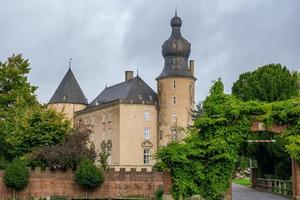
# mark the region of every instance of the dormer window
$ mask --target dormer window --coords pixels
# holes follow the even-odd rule
[[[153,98],[150,94],[149,99],[151,102],[153,99]]]
[[[63,97],[63,101],[66,101],[66,96],[64,95]]]
[[[99,104],[98,100],[97,102],[96,100],[95,105],[98,106]]]
[[[142,96],[141,95],[137,95],[139,100],[142,100]]]

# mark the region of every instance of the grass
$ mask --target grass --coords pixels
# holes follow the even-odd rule
[[[251,185],[250,180],[250,178],[241,178],[237,179],[233,179],[233,182],[240,185],[249,186]]]

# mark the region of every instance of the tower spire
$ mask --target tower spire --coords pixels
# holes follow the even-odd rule
[[[72,59],[73,58],[69,58],[69,69],[71,69]]]

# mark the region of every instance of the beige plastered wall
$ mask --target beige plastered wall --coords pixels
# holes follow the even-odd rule
[[[159,122],[158,120],[159,128],[159,146],[165,146],[173,140],[172,132],[175,128],[177,131],[177,141],[181,141],[185,136],[187,127],[192,124],[192,110],[194,110],[195,100],[195,83],[194,79],[181,77],[170,77],[158,80],[158,88],[159,110]],[[173,113],[177,114],[175,122],[173,120]],[[173,97],[176,97],[176,104],[173,103]],[[174,89],[174,81],[176,81],[176,86]]]
[[[63,113],[67,119],[71,121],[72,124],[74,124],[74,113],[78,111],[82,110],[87,106],[83,104],[61,103],[57,103],[55,104],[48,104],[48,108],[56,110],[59,113]]]

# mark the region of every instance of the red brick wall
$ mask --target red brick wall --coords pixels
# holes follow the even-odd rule
[[[299,162],[295,161],[297,160],[292,159],[292,172],[293,188],[293,198],[297,200],[300,200],[300,166]]]
[[[92,191],[89,191],[89,197],[99,197],[103,198],[120,197],[153,197],[157,188],[161,185],[165,188],[169,188],[171,178],[169,172],[159,172],[155,171],[147,172],[143,169],[141,173],[132,168],[130,172],[125,172],[125,169],[121,169],[117,172],[112,170],[105,174],[105,181],[102,186]],[[71,171],[64,172],[60,171],[45,171],[35,170],[31,172],[28,186],[23,190],[18,192],[19,199],[22,199],[30,197],[46,197],[52,195],[61,195],[71,197],[84,197],[84,190],[78,185],[73,180],[74,173]],[[4,172],[0,170],[0,199],[5,199],[11,197],[12,191],[4,186],[2,179]],[[165,180],[167,185],[163,185]]]

